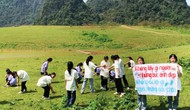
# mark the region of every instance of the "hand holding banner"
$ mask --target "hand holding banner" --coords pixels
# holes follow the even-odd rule
[[[177,92],[177,77],[178,79],[177,70],[177,64],[167,63],[169,64],[147,64],[137,65],[133,67],[133,75],[135,80],[136,88],[136,89],[140,95],[153,95],[170,96],[176,96]]]

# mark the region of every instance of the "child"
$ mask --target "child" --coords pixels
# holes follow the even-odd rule
[[[101,69],[102,68],[98,67],[96,68],[95,69],[96,75],[99,76],[101,71]]]
[[[179,64],[177,67],[178,71],[177,69],[178,78],[177,87],[178,92],[177,90],[177,94],[178,95],[174,96],[174,100],[172,99],[173,97],[172,96],[168,96],[168,103],[169,105],[168,106],[169,110],[177,110],[179,102],[179,94],[181,90],[181,82],[180,78],[182,77],[183,71],[182,73],[182,68]],[[171,54],[169,57],[170,64],[171,63],[177,63],[177,59],[178,60],[176,55],[175,54]]]
[[[27,92],[26,82],[29,80],[29,76],[27,72],[23,70],[18,70],[20,71],[14,72],[12,73],[15,74],[18,78],[17,87],[19,84],[19,79],[21,79],[21,91],[18,93],[21,94],[25,92]]]
[[[41,75],[48,75],[48,71],[47,73],[48,68],[48,64],[51,62],[52,62],[53,59],[51,58],[49,58],[42,64],[41,69]]]
[[[114,81],[115,77],[115,72],[112,70],[110,70],[109,73],[110,80],[111,82]]]
[[[114,93],[115,95],[120,94],[120,97],[123,97],[125,94],[123,89],[123,85],[122,84],[121,79],[123,75],[122,75],[120,66],[119,62],[119,58],[115,55],[112,55],[111,58],[113,60],[114,64],[113,63],[115,74],[115,83],[117,90],[118,91]]]
[[[12,74],[9,74],[8,79],[6,86],[6,87],[11,86],[16,86],[17,82],[16,75],[15,77],[14,73],[10,73]]]
[[[54,91],[52,86],[51,85],[51,80],[56,77],[56,73],[51,73],[51,74],[44,76],[41,77],[38,81],[37,86],[42,87],[44,89],[44,93],[42,97],[43,99],[48,100],[50,99],[49,94],[50,94],[50,90],[53,92],[51,93],[55,93],[55,91]]]
[[[133,68],[135,66],[135,62],[134,62],[132,57],[128,57],[129,61],[127,62],[129,69]]]
[[[79,88],[78,85],[77,80],[79,77],[77,72],[74,68],[73,70],[73,64],[70,60],[67,64],[67,70],[65,72],[66,89],[67,91],[67,103],[65,107],[69,106],[69,107],[73,105],[76,99],[76,87]]]
[[[138,94],[137,100],[138,106],[138,108],[134,110],[146,110],[147,104],[147,99],[146,95],[142,95]],[[143,57],[139,57],[137,60],[138,64],[145,64],[144,58]],[[135,89],[136,89],[136,88],[135,87]]]
[[[101,62],[100,66],[102,66],[101,69],[100,73],[101,79],[101,89],[104,90],[108,90],[108,89],[107,85],[109,76],[109,72],[108,68],[110,67],[110,62],[107,60],[109,60],[108,56],[104,56],[104,60],[102,61]]]
[[[122,75],[124,75],[122,77],[124,84],[128,91],[129,90],[130,90],[128,82],[125,76],[125,66],[124,68],[125,65],[122,60],[117,54],[116,56],[118,60],[119,58],[119,63],[120,67],[121,71],[120,69]]]
[[[6,69],[6,73],[5,77],[6,83],[8,82],[8,78],[11,73],[12,75],[12,73],[9,68]]]
[[[82,68],[83,64],[84,63],[80,62],[75,69],[76,69],[77,72],[79,77],[77,81],[79,84],[81,82],[83,74],[82,73]]]
[[[84,80],[82,85],[81,94],[83,94],[85,90],[86,85],[88,80],[90,81],[90,91],[91,93],[95,92],[94,88],[93,79],[94,69],[98,67],[92,62],[93,58],[93,56],[88,56],[88,57],[84,63],[83,62],[83,66],[85,70],[84,76]]]

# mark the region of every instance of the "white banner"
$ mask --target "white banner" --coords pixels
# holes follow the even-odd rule
[[[173,64],[169,63],[167,64],[147,64],[137,65],[133,67],[133,74],[136,86],[136,89],[140,95],[153,95],[170,96],[176,96],[177,92],[177,77],[178,79],[177,70],[177,64]]]

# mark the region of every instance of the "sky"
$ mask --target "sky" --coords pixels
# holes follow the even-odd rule
[[[190,6],[190,0],[186,0],[188,6]]]

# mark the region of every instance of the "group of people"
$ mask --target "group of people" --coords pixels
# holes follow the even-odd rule
[[[94,85],[94,78],[95,71],[99,76],[100,74],[101,84],[101,89],[104,90],[108,90],[108,81],[109,77],[114,77],[115,87],[116,85],[117,91],[113,94],[118,95],[120,95],[120,97],[123,97],[125,94],[123,87],[122,80],[123,80],[124,85],[128,90],[130,89],[129,86],[128,82],[125,76],[125,66],[126,64],[131,65],[128,67],[132,67],[134,66],[134,62],[129,64],[130,60],[133,58],[129,57],[129,62],[125,63],[123,63],[122,59],[118,56],[120,55],[113,55],[112,54],[111,59],[113,62],[112,66],[110,62],[109,63],[109,58],[108,56],[104,56],[103,60],[101,61],[100,65],[97,65],[93,63],[93,56],[88,56],[86,60],[82,63],[79,63],[76,68],[73,68],[73,62],[71,61],[70,60],[67,64],[67,69],[65,72],[65,76],[67,95],[67,105],[65,106],[72,106],[74,103],[76,99],[76,88],[78,88],[79,78],[81,81],[82,76],[84,77],[81,89],[81,94],[84,94],[88,79],[90,83],[90,91],[91,93],[95,92]],[[82,65],[84,69],[84,72],[82,72]]]
[[[122,97],[126,94],[125,93],[123,89],[122,80],[123,78],[123,82],[126,88],[129,89],[130,89],[126,78],[125,77],[125,71],[124,69],[125,65],[128,65],[129,69],[131,69],[135,66],[135,62],[133,61],[132,57],[128,57],[129,59],[130,60],[126,63],[123,63],[122,59],[117,55],[113,55],[112,54],[111,59],[113,62],[112,66],[109,61],[109,57],[108,56],[104,56],[104,60],[102,61],[101,62],[99,66],[95,65],[93,62],[93,56],[88,56],[86,60],[85,60],[83,64],[84,72],[84,78],[81,90],[81,94],[83,94],[85,90],[87,83],[88,79],[90,83],[90,92],[95,92],[94,86],[93,82],[94,84],[93,74],[94,76],[94,70],[98,71],[99,74],[100,72],[101,84],[101,89],[104,90],[108,90],[108,85],[107,87],[108,79],[110,76],[114,76],[114,80],[117,91],[114,94],[118,95],[119,93],[120,97]],[[68,99],[67,100],[67,105],[65,106],[72,106],[74,103],[76,99],[76,88],[78,88],[78,84],[79,72],[78,73],[77,69],[73,68],[73,64],[70,60],[67,64],[67,69],[65,72],[66,87]],[[174,96],[168,96],[168,109],[171,110],[177,110],[179,102],[179,94],[181,90],[181,83],[180,78],[182,75],[182,68],[179,64],[177,70],[178,77],[177,86],[177,95],[173,97]],[[146,110],[147,108],[147,99],[146,95],[138,94],[137,100],[138,108],[134,109],[137,110]],[[171,63],[177,63],[177,57],[175,54],[171,54],[169,57],[170,64]],[[143,57],[138,57],[137,60],[137,64],[145,64],[145,61]]]
[[[101,89],[104,90],[108,90],[108,79],[109,79],[115,82],[116,89],[117,91],[113,94],[117,95],[121,95],[119,96],[122,97],[125,95],[123,84],[127,90],[130,90],[128,82],[125,75],[125,65],[128,65],[129,69],[131,69],[135,66],[135,62],[133,61],[132,57],[128,57],[129,61],[125,63],[123,63],[122,59],[117,55],[113,55],[112,54],[111,59],[113,63],[112,66],[109,61],[109,57],[108,56],[104,56],[102,61],[101,61],[100,65],[95,65],[93,62],[93,56],[88,56],[87,59],[82,63],[81,61],[74,69],[74,65],[72,61],[68,61],[67,64],[67,69],[66,69],[64,74],[65,78],[67,95],[67,103],[64,107],[68,107],[73,105],[76,99],[76,89],[79,88],[78,83],[82,82],[81,93],[82,94],[84,94],[88,79],[90,83],[90,91],[91,93],[95,92],[94,85],[94,81],[93,77],[95,72],[99,75],[100,75],[101,83]],[[50,89],[54,94],[55,92],[51,84],[52,79],[56,77],[56,73],[54,73],[48,74],[47,69],[48,71],[48,64],[54,59],[50,58],[49,58],[42,64],[41,69],[41,73],[42,77],[38,79],[37,86],[38,86],[44,89],[44,93],[42,97],[44,99],[50,99],[49,95],[50,93]],[[21,81],[21,91],[18,93],[22,93],[27,92],[26,82],[29,80],[29,76],[26,71],[22,70],[12,72],[10,69],[6,69],[7,74],[6,75],[6,86],[18,86],[19,84],[19,78]],[[174,100],[173,100],[172,96],[168,96],[168,101],[169,107],[168,105],[169,110],[176,110],[178,106],[179,100],[179,94],[181,89],[181,85],[180,78],[182,75],[182,68],[179,64],[178,66],[178,92],[176,96],[175,95]],[[135,110],[146,110],[147,106],[147,99],[146,95],[138,94],[137,100],[138,104],[138,108]],[[177,56],[174,54],[170,54],[169,59],[170,63],[177,63]],[[142,57],[138,57],[137,62],[139,64],[145,64],[144,58]],[[83,77],[83,82],[82,80]]]
[[[15,71],[12,72],[9,68],[7,69],[6,70],[6,77],[5,75],[6,82],[5,86],[7,87],[14,86],[19,86],[19,82],[21,79],[21,91],[18,93],[20,94],[28,91],[27,90],[26,83],[28,79],[29,81],[29,76],[27,72],[23,70]]]
[[[168,110],[177,110],[179,103],[179,94],[181,90],[181,81],[180,79],[183,73],[182,70],[182,68],[178,63],[177,70],[178,77],[177,82],[177,95],[173,97],[174,96],[170,96],[166,97],[168,98]],[[147,106],[147,99],[146,95],[138,94],[137,100],[138,106],[138,108],[134,110],[146,110]],[[175,54],[171,54],[169,57],[169,62],[172,63],[177,63],[178,60],[176,55]],[[145,61],[143,57],[139,57],[137,60],[138,64],[145,64]]]

